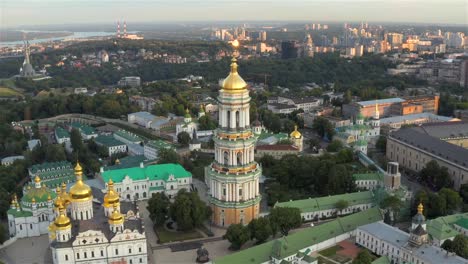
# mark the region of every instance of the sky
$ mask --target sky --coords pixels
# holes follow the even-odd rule
[[[285,21],[307,21],[352,22],[357,21],[380,22],[408,22],[450,24],[468,24],[468,0],[124,0],[0,0],[0,28],[6,28],[27,25],[67,24],[96,23],[111,23],[118,20],[125,20],[129,22],[179,22],[202,21],[260,21],[264,20]]]

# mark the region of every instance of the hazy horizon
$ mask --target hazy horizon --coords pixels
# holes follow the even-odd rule
[[[237,1],[215,0],[198,1],[194,0],[180,0],[164,1],[136,0],[132,1],[114,0],[82,0],[78,1],[68,0],[3,0],[0,4],[0,28],[9,28],[27,26],[73,24],[114,23],[118,20],[139,23],[225,22],[262,21],[294,22],[299,21],[316,22],[321,21],[338,22],[355,21],[404,23],[449,24],[468,25],[468,3],[463,0],[447,0],[443,1],[427,0],[310,0],[291,0],[287,1],[273,0],[241,0]]]

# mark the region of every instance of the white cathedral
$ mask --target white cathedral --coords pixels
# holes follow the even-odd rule
[[[96,264],[113,263],[122,263],[133,264],[148,263],[146,237],[142,220],[139,216],[138,209],[133,203],[120,203],[120,196],[114,189],[112,180],[108,181],[108,189],[102,200],[98,198],[100,190],[93,193],[91,188],[82,181],[82,169],[78,162],[75,168],[76,182],[67,193],[66,188],[58,193],[54,205],[54,220],[49,226],[49,239],[53,262],[55,264],[90,263]]]

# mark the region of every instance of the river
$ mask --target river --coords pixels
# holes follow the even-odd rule
[[[96,37],[109,36],[115,34],[114,32],[73,32],[73,34],[72,35],[59,37],[45,38],[30,40],[29,41],[30,44],[34,44],[38,43],[45,42],[60,40],[65,40],[83,38]],[[23,41],[19,41],[0,42],[0,46],[10,46],[23,45]]]

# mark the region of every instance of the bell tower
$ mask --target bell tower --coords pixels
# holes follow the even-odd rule
[[[213,223],[219,226],[228,226],[232,224],[247,224],[253,219],[258,217],[261,197],[259,190],[259,178],[261,174],[261,167],[254,159],[254,151],[256,138],[250,126],[250,98],[246,83],[238,73],[237,59],[233,56],[230,67],[230,73],[224,80],[218,97],[219,107],[219,127],[215,131],[213,139],[215,144],[215,160],[206,169],[206,176],[209,189],[211,207],[213,212],[212,217]],[[237,40],[232,43],[236,49],[238,45]]]

